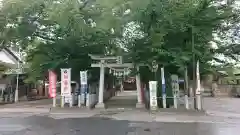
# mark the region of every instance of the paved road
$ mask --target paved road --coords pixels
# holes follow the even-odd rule
[[[18,117],[0,118],[0,135],[196,135],[200,134],[209,135],[231,135],[238,134],[240,125],[236,124],[222,123],[184,123],[176,122],[178,123],[170,122],[167,123],[163,122],[140,122],[124,120],[115,120],[107,118],[94,117],[86,118],[75,118],[55,119],[45,116],[30,116],[26,117]]]

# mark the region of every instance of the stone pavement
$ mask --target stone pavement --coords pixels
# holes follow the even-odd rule
[[[129,109],[109,109],[105,110],[99,109],[89,110],[85,108],[70,108],[72,109],[66,108],[65,109],[57,108],[53,109],[41,108],[36,109],[32,108],[22,108],[22,112],[19,107],[18,110],[14,109],[13,108],[14,112],[10,110],[0,111],[0,118],[11,117],[19,117],[40,116],[47,116],[56,119],[78,118],[90,118],[94,117],[101,118],[110,118],[116,120],[123,120],[151,122],[169,122],[190,123],[194,123],[198,122],[205,123],[240,123],[240,118],[234,117],[228,118],[230,117],[213,116],[206,114],[202,112],[198,113],[188,112],[162,112],[160,111],[151,113],[151,112],[145,110]]]
[[[97,109],[90,110],[86,108],[79,108],[75,107],[71,108],[52,108],[52,100],[48,99],[25,102],[20,102],[16,104],[12,104],[8,105],[0,106],[0,114],[3,116],[13,115],[19,116],[19,114],[26,115],[47,115],[58,119],[65,118],[71,118],[94,117],[104,117],[122,120],[147,121],[163,121],[167,122],[176,121],[174,122],[180,121],[178,122],[186,121],[184,122],[204,121],[210,123],[213,121],[222,122],[228,121],[230,122],[234,122],[240,119],[240,108],[236,106],[239,104],[240,99],[236,98],[204,98],[203,107],[206,111],[204,112],[186,111],[182,110],[178,111],[169,109],[162,109],[155,113],[150,113],[144,109],[140,110],[133,107],[134,104],[131,104],[125,108],[123,107],[127,104],[120,104],[120,108],[111,107],[105,110]]]
[[[42,100],[28,101],[24,101],[12,104],[8,104],[2,105],[0,107],[0,113],[17,113],[15,112],[24,113],[34,113],[36,112],[41,113],[45,113],[49,112],[49,110],[52,106],[52,100],[50,99],[40,99]]]
[[[154,112],[150,112],[145,110],[129,109],[112,109],[102,110],[94,109],[96,110],[78,109],[71,109],[73,110],[65,109],[54,109],[49,112],[48,116],[53,118],[56,119],[77,118],[89,118],[94,117],[109,118],[117,120],[124,120],[137,121],[142,122],[140,121],[149,122],[169,122],[190,123],[194,123],[198,122],[205,123],[240,123],[240,118],[233,118],[216,116],[212,116],[207,114],[203,112],[196,113],[192,112],[160,112],[162,111]]]
[[[240,102],[240,98],[235,98],[223,97],[219,98],[205,97],[203,100],[203,109],[207,111],[205,112],[210,115],[216,116],[229,117],[236,117],[240,118],[240,107],[238,107]]]
[[[22,101],[17,103],[9,104],[2,105],[1,104],[0,109],[3,108],[23,108],[28,107],[43,108],[48,108],[52,107],[52,99],[39,99],[41,100],[27,101]]]
[[[106,100],[105,106],[106,104],[106,108],[134,108],[136,107],[137,99],[137,92],[136,90],[134,91],[125,91],[117,93],[117,95],[113,97],[107,101]]]

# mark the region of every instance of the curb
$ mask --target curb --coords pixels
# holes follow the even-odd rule
[[[50,111],[50,109],[48,108],[2,108],[1,110],[0,108],[0,113],[49,113]]]
[[[229,118],[235,118],[240,119],[240,114],[238,113],[230,112],[226,112],[212,111],[206,111],[206,114],[210,116],[215,116]]]

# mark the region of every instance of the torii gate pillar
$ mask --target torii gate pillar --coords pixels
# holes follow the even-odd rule
[[[143,98],[142,100],[143,96],[142,98],[141,84],[140,74],[138,72],[136,75],[136,81],[137,95],[137,101],[136,108],[144,108],[145,106],[143,103]],[[137,71],[139,71],[139,67],[137,67]]]
[[[104,79],[105,69],[103,63],[104,65],[104,60],[101,60],[100,65],[100,74],[99,87],[98,102],[95,107],[96,108],[105,108],[105,105],[103,101],[104,95]]]

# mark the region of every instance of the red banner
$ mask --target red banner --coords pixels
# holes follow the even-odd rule
[[[50,97],[52,98],[56,97],[56,90],[57,76],[55,72],[51,71],[49,71],[49,91],[48,92]]]

